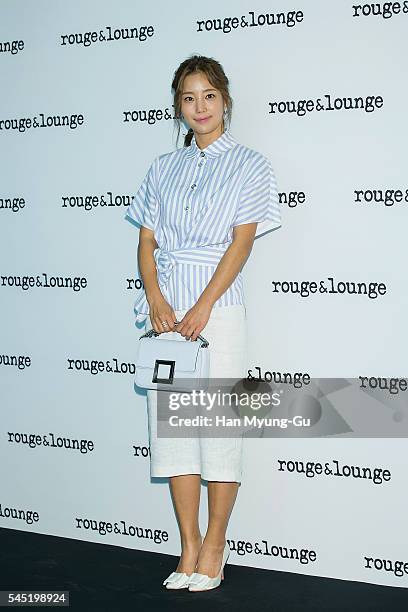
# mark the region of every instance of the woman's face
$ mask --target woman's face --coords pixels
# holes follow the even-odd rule
[[[204,73],[200,72],[196,72],[185,77],[181,97],[181,111],[187,124],[193,129],[196,134],[206,134],[215,133],[218,137],[223,131],[223,118],[225,105],[221,93],[211,85]]]

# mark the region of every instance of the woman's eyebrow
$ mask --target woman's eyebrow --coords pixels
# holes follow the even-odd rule
[[[217,91],[213,88],[210,88],[202,90],[204,92],[213,91]],[[185,91],[181,93],[183,94],[181,95],[190,94],[194,94],[194,92],[189,91]]]

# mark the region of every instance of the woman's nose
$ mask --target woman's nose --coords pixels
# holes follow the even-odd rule
[[[205,100],[203,100],[197,99],[196,104],[196,108],[197,112],[201,111],[205,111],[206,107]]]

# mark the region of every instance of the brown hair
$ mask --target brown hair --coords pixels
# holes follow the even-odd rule
[[[181,63],[175,72],[172,83],[172,87],[174,99],[175,119],[178,128],[177,137],[177,143],[179,137],[182,120],[181,117],[181,94],[185,77],[195,72],[203,72],[212,86],[220,91],[222,95],[224,103],[227,109],[224,117],[226,118],[229,126],[231,121],[232,107],[233,102],[229,92],[229,81],[220,63],[214,59],[199,55],[192,55]],[[184,146],[189,146],[191,142],[194,132],[192,128],[190,128],[184,138]],[[223,119],[223,126],[225,132],[225,119]]]

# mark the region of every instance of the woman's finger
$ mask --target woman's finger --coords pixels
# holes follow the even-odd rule
[[[186,337],[189,339],[191,339],[191,337],[193,334],[195,329],[195,325],[190,323],[186,331]]]
[[[167,316],[163,314],[158,317],[159,319],[159,323],[161,331],[162,332],[169,332],[171,328],[170,328],[168,320],[168,316]]]
[[[174,331],[175,328],[174,321],[175,320],[171,312],[168,312],[163,315],[162,319],[162,323],[164,327],[165,331],[169,332],[170,331]]]
[[[175,318],[173,318],[172,310],[167,310],[163,312],[158,316],[158,317],[161,328],[163,332],[167,332],[174,331],[175,327],[174,322]]]
[[[192,341],[196,341],[198,336],[199,336],[201,332],[200,328],[196,328],[191,338]]]

